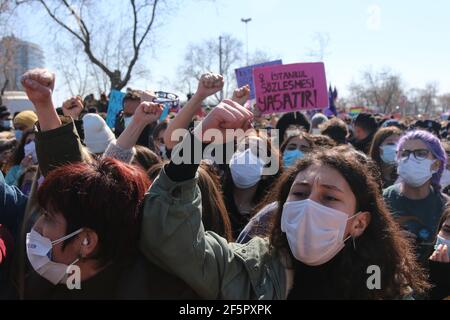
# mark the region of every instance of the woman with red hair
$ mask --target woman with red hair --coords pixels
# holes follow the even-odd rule
[[[38,114],[40,131],[37,135],[37,157],[44,160],[39,165],[46,178],[38,188],[37,201],[41,213],[26,237],[26,254],[31,268],[22,291],[22,282],[19,278],[19,294],[26,299],[193,299],[198,297],[184,282],[147,261],[139,251],[138,242],[141,226],[141,216],[140,207],[150,183],[145,173],[138,168],[110,158],[98,160],[83,156],[83,150],[73,122],[68,127],[63,126],[55,111],[51,97],[55,80],[54,75],[46,70],[38,69],[27,72],[22,79],[24,87]],[[132,149],[142,123],[159,117],[163,107],[153,103],[144,103],[139,106],[142,113],[128,128],[128,134],[117,141],[121,149]],[[53,161],[55,150],[66,156]]]
[[[139,207],[150,184],[144,172],[113,159],[107,159],[97,162],[72,164],[53,170],[46,178],[38,192],[38,201],[43,213],[27,235],[27,257],[34,271],[26,283],[25,298],[76,298],[79,293],[84,298],[115,298],[118,294],[117,289],[122,273],[134,260],[137,255],[137,245],[140,223]],[[78,267],[82,290],[69,290],[67,285],[68,267],[72,265]]]

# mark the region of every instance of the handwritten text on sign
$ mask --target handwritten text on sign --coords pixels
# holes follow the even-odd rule
[[[257,102],[257,106],[263,114],[282,113],[327,108],[329,104],[327,85],[325,73],[325,68],[323,63],[301,63],[288,65],[254,68],[254,79]]]
[[[238,87],[242,87],[246,85],[250,85],[250,99],[255,99],[255,94],[253,76],[253,70],[258,67],[262,67],[276,65],[282,65],[282,60],[275,60],[277,61],[273,61],[259,64],[241,68],[235,70],[237,80],[238,84]]]

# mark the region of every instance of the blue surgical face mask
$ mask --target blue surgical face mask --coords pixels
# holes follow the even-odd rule
[[[382,151],[382,153],[380,155],[381,158],[384,163],[388,165],[393,165],[397,163],[397,146],[395,145],[385,145],[380,148]]]
[[[15,135],[16,139],[18,142],[22,139],[23,135],[23,131],[19,130],[15,130]]]
[[[448,254],[450,259],[450,240],[447,240],[440,236],[439,237],[438,235],[437,240],[435,247],[435,250],[437,250],[438,246],[441,245],[447,245],[449,249]]]
[[[303,159],[305,156],[304,152],[301,151],[297,149],[293,150],[286,150],[283,155],[284,166],[287,168],[293,166],[297,161],[298,160]]]

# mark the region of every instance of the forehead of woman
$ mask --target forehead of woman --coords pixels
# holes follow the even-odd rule
[[[296,136],[291,138],[289,141],[288,145],[293,145],[302,146],[311,147],[310,143],[302,136],[300,135],[301,136]]]
[[[400,135],[394,134],[389,136],[381,143],[384,144],[396,144],[398,143],[400,139]]]
[[[314,187],[318,186],[345,194],[350,195],[355,198],[352,190],[349,184],[342,174],[337,170],[329,166],[318,163],[310,166],[303,171],[299,172],[294,182],[293,187],[304,185],[305,186]]]
[[[422,149],[429,150],[429,149],[426,143],[423,141],[419,139],[410,139],[412,140],[407,140],[403,145],[402,149],[409,150],[417,150]]]

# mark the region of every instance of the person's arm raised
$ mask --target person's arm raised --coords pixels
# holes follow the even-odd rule
[[[224,83],[224,79],[221,75],[209,73],[201,76],[197,91],[194,95],[180,111],[175,118],[169,124],[164,136],[164,141],[167,149],[171,150],[181,141],[176,141],[172,140],[172,134],[178,129],[187,129],[193,118],[202,107],[202,102],[210,96],[211,96],[223,89]]]
[[[250,97],[250,87],[251,86],[247,85],[245,86],[244,86],[235,90],[233,94],[232,100],[242,106],[243,106],[246,104]]]
[[[163,105],[149,102],[142,102],[136,110],[132,121],[130,124],[120,136],[117,141],[117,145],[123,149],[132,149],[136,144],[145,127],[152,123],[157,121],[160,117],[163,111]]]
[[[41,131],[49,131],[60,127],[62,123],[54,107],[52,96],[55,84],[55,75],[51,72],[45,69],[34,69],[25,73],[22,77],[21,82],[25,90],[28,97],[35,107],[38,118]]]
[[[157,121],[161,115],[164,107],[161,105],[149,102],[142,102],[137,108],[131,123],[119,137],[117,140],[111,142],[103,155],[103,159],[108,157],[116,159],[125,163],[131,163],[135,154],[134,146],[135,146],[144,129],[150,124]]]
[[[201,196],[194,170],[189,177],[185,172],[196,166],[187,164],[176,165],[173,160],[162,170],[160,175],[153,184],[145,199],[142,224],[140,245],[141,251],[150,261],[168,270],[182,279],[198,293],[202,298],[211,299],[249,299],[252,295],[252,281],[242,260],[235,258],[235,251],[236,247],[228,244],[227,240],[212,233],[206,233],[202,223],[202,205]],[[227,100],[220,104],[209,114],[196,131],[201,138],[208,129],[216,129],[220,131],[227,129],[248,129],[252,116],[246,109],[231,101]],[[194,136],[190,134],[176,147],[187,148],[191,147],[188,139]],[[201,142],[210,142],[208,139]],[[180,178],[180,172],[184,177]]]

